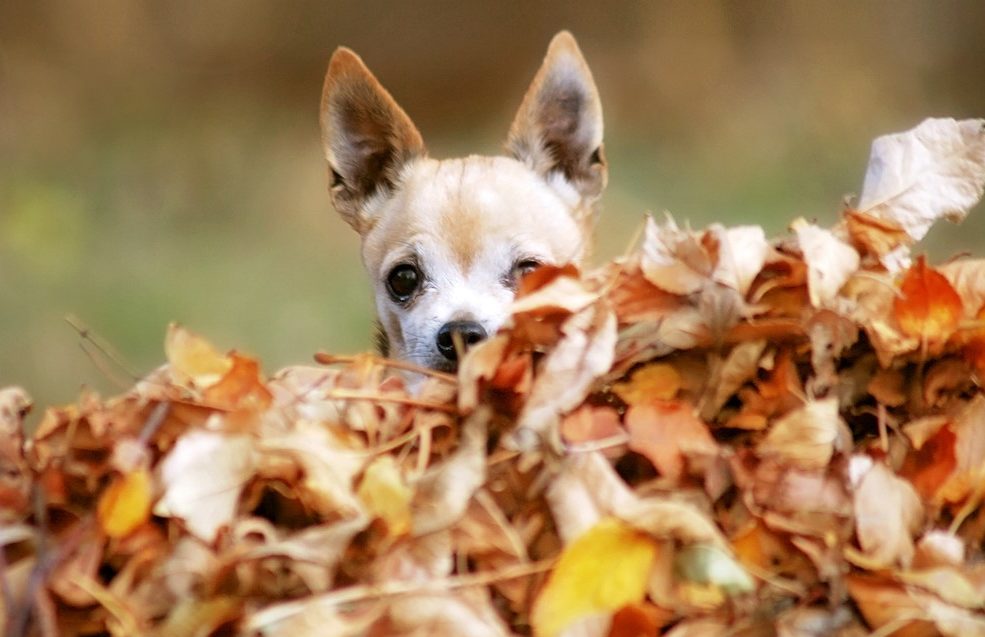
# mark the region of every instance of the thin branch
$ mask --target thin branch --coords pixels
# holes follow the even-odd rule
[[[457,406],[445,403],[436,403],[422,400],[403,395],[395,395],[377,394],[355,390],[331,389],[326,392],[326,398],[344,400],[366,400],[376,402],[392,402],[411,406],[423,409],[428,409],[453,414],[458,414]]]
[[[156,433],[165,420],[170,410],[171,405],[171,401],[163,401],[156,405],[147,419],[142,430],[138,440],[142,445],[147,445]]]
[[[115,384],[125,389],[142,378],[109,343],[96,334],[76,317],[68,314],[64,319],[76,332],[80,339],[80,347],[96,368],[108,379]],[[121,380],[120,376],[106,365],[104,360],[110,362],[125,373],[128,378],[126,381]],[[88,347],[94,348],[103,358],[98,358]]]
[[[374,356],[369,357],[376,362],[390,368],[413,372],[428,376],[451,383],[457,384],[458,380],[456,375],[420,366],[409,362]],[[324,352],[317,352],[314,356],[315,361],[322,365],[350,364],[367,355],[336,355]]]

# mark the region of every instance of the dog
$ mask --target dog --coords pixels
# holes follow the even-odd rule
[[[507,319],[520,277],[542,265],[578,264],[585,257],[597,216],[597,203],[607,181],[601,104],[591,72],[573,36],[564,30],[552,39],[544,60],[525,95],[509,130],[505,156],[476,156],[439,160],[428,157],[421,135],[408,116],[353,51],[340,46],[331,57],[324,82],[320,112],[321,136],[329,171],[331,200],[338,213],[360,235],[362,261],[374,285],[383,354],[431,369],[454,372],[465,349],[495,333]]]

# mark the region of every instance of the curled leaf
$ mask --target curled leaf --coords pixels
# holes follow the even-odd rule
[[[927,119],[909,131],[879,137],[873,142],[868,166],[857,208],[860,212],[898,224],[915,240],[922,239],[936,220],[944,218],[959,222],[979,200],[985,187],[985,120],[978,119],[956,120],[950,118]]]

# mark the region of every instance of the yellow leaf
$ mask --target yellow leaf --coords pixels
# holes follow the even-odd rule
[[[624,401],[628,404],[633,405],[654,400],[670,400],[677,394],[681,385],[680,375],[674,367],[665,363],[655,363],[647,366],[635,372],[629,381],[617,383],[613,386],[613,391]]]
[[[107,535],[113,538],[125,537],[148,519],[151,506],[151,483],[149,474],[144,468],[116,477],[100,498],[98,506],[98,516],[100,523]]]
[[[193,384],[200,389],[217,383],[233,367],[233,360],[216,350],[213,345],[203,338],[179,325],[173,323],[169,325],[165,341],[165,351],[175,383],[184,385]]]
[[[657,549],[655,541],[649,536],[614,518],[606,518],[577,538],[563,551],[556,567],[536,600],[531,617],[534,633],[539,637],[554,637],[573,622],[596,614],[612,612],[643,599],[648,577]]]
[[[358,489],[357,494],[369,513],[380,518],[386,522],[392,535],[401,535],[410,529],[410,503],[413,495],[411,490],[404,482],[392,456],[385,455],[378,458],[368,466]]]

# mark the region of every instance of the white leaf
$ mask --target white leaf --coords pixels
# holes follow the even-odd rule
[[[154,511],[156,515],[181,517],[192,534],[208,543],[213,542],[219,529],[232,520],[241,489],[254,473],[253,440],[247,435],[228,435],[210,431],[191,431],[179,438],[174,448],[162,462],[161,480],[165,490]]]
[[[838,292],[848,279],[858,269],[860,257],[857,251],[849,245],[839,239],[830,231],[809,223],[802,218],[794,221],[791,227],[796,234],[805,262],[808,267],[808,288],[811,304],[815,307],[825,307],[836,297]]]
[[[872,467],[861,479],[854,491],[854,502],[856,533],[861,548],[873,562],[887,567],[896,564],[908,567],[914,555],[913,536],[921,526],[924,516],[923,503],[910,483],[899,477],[882,463],[873,463]]]
[[[915,241],[923,238],[935,221],[943,217],[955,222],[962,220],[981,197],[985,186],[985,119],[954,120],[950,118],[926,119],[912,130],[880,137],[873,142],[868,166],[858,205],[859,210],[876,217],[897,222]]]
[[[756,226],[743,226],[727,228],[715,223],[710,229],[719,242],[718,263],[711,277],[717,282],[737,290],[744,296],[764,265],[770,247],[762,227]]]
[[[646,279],[659,288],[673,294],[686,295],[694,293],[701,289],[705,284],[712,265],[706,251],[694,233],[680,230],[672,218],[668,217],[663,225],[658,225],[652,217],[647,216],[641,253],[641,267]]]

